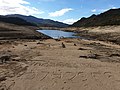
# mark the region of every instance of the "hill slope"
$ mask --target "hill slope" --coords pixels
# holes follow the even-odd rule
[[[38,29],[35,24],[28,22],[20,18],[16,17],[12,17],[0,16],[0,40],[3,39],[1,40],[6,39],[36,39],[51,38],[47,36],[37,32],[36,30]]]
[[[0,22],[2,22],[14,24],[18,25],[31,26],[36,26],[36,25],[30,22],[27,22],[26,20],[16,17],[12,17],[0,16]]]
[[[120,8],[118,9],[111,9],[105,12],[98,15],[93,15],[87,18],[82,18],[78,21],[76,22],[72,25],[70,26],[75,27],[87,27],[100,26],[115,25],[120,25]]]
[[[33,16],[27,16],[16,14],[12,14],[14,15],[7,15],[7,17],[16,17],[21,18],[27,21],[28,22],[34,23],[38,25],[39,26],[46,27],[44,26],[53,27],[67,27],[68,25],[69,24],[65,24],[61,22],[55,21],[48,19],[37,18]]]
[[[35,29],[36,27],[29,26],[31,27],[27,26],[24,26],[18,25],[7,23],[0,22],[0,40],[7,39],[44,39],[51,38],[47,36],[42,34],[42,33],[37,32]]]

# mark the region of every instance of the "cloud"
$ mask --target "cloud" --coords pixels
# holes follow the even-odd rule
[[[63,8],[65,9],[61,9],[61,10],[49,13],[50,18],[51,17],[55,17],[62,16],[66,13],[74,9],[70,8]]]
[[[34,7],[30,7],[30,3],[24,0],[16,0],[18,1],[14,0],[0,0],[0,13],[1,15],[14,14],[30,15],[40,14],[45,13],[43,11],[39,11],[38,9]]]
[[[97,10],[100,12],[104,12],[107,11],[111,9],[117,9],[117,7],[111,7],[109,8]]]
[[[112,9],[117,9],[119,7],[114,7],[113,5]]]
[[[98,10],[94,9],[92,10],[90,11],[92,12],[96,12]]]
[[[70,18],[72,19],[67,19],[62,22],[68,24],[73,24],[75,22],[79,20],[77,19],[76,19]]]
[[[93,9],[90,11],[94,13],[97,12],[99,13],[107,11],[110,9],[114,9],[118,8],[113,6],[105,9]]]
[[[99,13],[104,12],[110,9],[92,9],[91,12],[94,13]]]

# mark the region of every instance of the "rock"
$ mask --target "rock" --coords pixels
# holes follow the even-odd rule
[[[62,42],[62,48],[66,48],[65,44]]]
[[[85,59],[89,58],[94,59],[99,59],[99,56],[101,55],[95,54],[90,54],[86,56],[80,56],[80,58],[87,58]]]
[[[16,57],[12,58],[12,61],[20,61],[22,59],[19,57]]]
[[[75,43],[74,46],[77,46]]]
[[[6,80],[6,76],[2,76],[1,78],[0,76],[0,82],[1,82]]]
[[[42,44],[39,42],[37,42],[37,44]]]
[[[95,54],[92,54],[88,55],[88,58],[97,59],[99,59],[99,56],[101,55]]]
[[[79,58],[89,58],[86,56],[79,56]]]
[[[77,49],[80,50],[86,50],[88,49],[82,48]]]
[[[28,45],[23,45],[26,46]]]
[[[7,50],[7,52],[13,52],[11,50]]]
[[[2,54],[4,55],[0,55],[0,59],[1,63],[6,63],[6,61],[10,61],[10,57],[12,57],[8,54]]]
[[[0,42],[0,45],[2,45],[2,42]]]
[[[62,41],[59,39],[54,39],[57,41]]]
[[[120,54],[111,54],[110,57],[116,56],[120,57]]]

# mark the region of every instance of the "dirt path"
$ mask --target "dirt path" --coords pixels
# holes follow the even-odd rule
[[[12,53],[17,53],[18,56],[22,59],[28,60],[27,61],[26,65],[28,66],[27,70],[25,72],[21,72],[15,76],[6,80],[2,82],[1,81],[1,86],[0,90],[120,90],[120,64],[118,63],[120,60],[119,51],[120,53],[120,47],[116,45],[113,45],[101,42],[95,41],[80,40],[74,39],[66,39],[59,41],[51,40],[28,42],[23,42],[18,44],[17,46],[13,45],[14,47],[15,48],[10,48],[8,49],[12,51]],[[62,42],[65,44],[66,48],[62,48],[61,42],[62,43]],[[99,56],[94,56],[96,53]],[[85,57],[79,57],[81,56],[87,56]]]

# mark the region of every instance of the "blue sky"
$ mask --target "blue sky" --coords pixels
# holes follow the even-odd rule
[[[93,14],[98,14],[107,10],[113,8],[113,9],[118,8],[120,7],[120,0],[17,0],[17,3],[16,0],[0,0],[0,12],[2,15],[11,14],[15,14],[32,15],[40,18],[51,19],[58,21],[64,22],[70,24],[78,20],[82,17],[88,17],[92,15]]]

